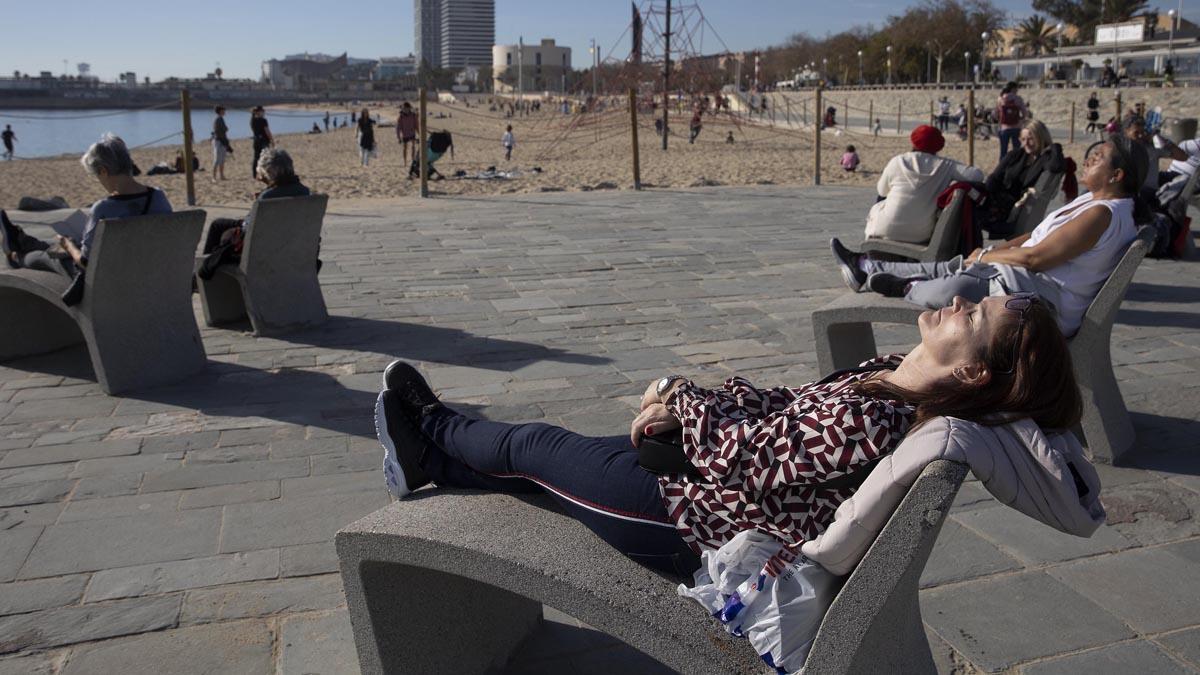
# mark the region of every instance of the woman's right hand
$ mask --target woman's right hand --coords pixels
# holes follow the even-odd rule
[[[635,448],[639,447],[642,435],[655,435],[670,431],[681,427],[681,423],[669,410],[663,403],[654,403],[641,411],[631,425],[631,442]]]

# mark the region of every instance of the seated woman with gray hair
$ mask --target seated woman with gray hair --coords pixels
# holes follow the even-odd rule
[[[310,196],[311,190],[303,184],[295,173],[293,160],[284,149],[269,147],[263,150],[256,166],[256,178],[268,187],[256,195],[256,201],[289,197]],[[204,259],[197,273],[201,279],[210,280],[220,264],[234,264],[240,260],[243,236],[250,223],[248,218],[244,219],[218,218],[211,223],[203,250]]]
[[[81,162],[88,171],[105,189],[107,196],[92,205],[90,215],[79,241],[58,234],[56,238],[56,245],[30,236],[9,221],[6,214],[0,213],[2,240],[5,258],[10,267],[40,270],[55,272],[77,280],[63,299],[68,305],[75,304],[82,296],[82,274],[93,246],[96,228],[101,220],[172,212],[172,207],[164,191],[141,184],[133,178],[134,164],[124,141],[114,134],[107,133],[82,156]]]
[[[1081,183],[1090,190],[1070,203],[1050,213],[1031,233],[942,262],[913,263],[876,261],[847,250],[836,237],[831,242],[832,251],[841,268],[843,280],[854,292],[865,289],[890,297],[902,297],[914,304],[933,309],[949,306],[957,295],[976,303],[988,296],[1030,291],[1054,308],[1063,334],[1070,337],[1079,330],[1084,313],[1137,235],[1137,224],[1150,215],[1139,195],[1149,164],[1145,147],[1127,137],[1115,135],[1096,147],[1085,160]]]

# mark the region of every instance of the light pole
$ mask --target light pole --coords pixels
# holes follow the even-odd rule
[[[599,57],[598,59],[598,51],[595,45],[595,40],[593,37],[589,50],[592,60],[593,100],[593,105],[595,105],[597,94],[597,73]]]
[[[1015,45],[1010,48],[1010,52],[1015,60],[1015,68],[1013,82],[1019,82],[1021,73],[1020,56],[1020,49]]]
[[[892,50],[892,46],[887,44],[886,48],[887,58],[887,83],[890,87],[892,84],[892,60],[891,56]]]
[[[1169,66],[1173,62],[1173,37],[1175,30],[1175,26],[1176,10],[1173,9],[1168,11],[1168,15],[1170,19],[1168,51],[1168,57],[1167,62]]]
[[[932,47],[930,42],[926,40],[925,44],[927,51],[927,70],[925,83],[928,84],[931,80],[931,59]]]
[[[859,83],[861,87],[864,83],[865,85],[863,66],[863,51],[858,49],[857,53],[859,65]]]
[[[829,79],[828,74],[827,58],[823,56],[822,61],[822,66],[821,79],[827,83]]]
[[[971,73],[970,62],[970,57],[971,55],[969,51],[965,51],[963,54],[966,65],[966,72],[965,77],[968,82],[973,82],[973,78]]]
[[[981,33],[982,44],[981,53],[981,75],[984,80],[989,79],[989,74],[987,68],[987,56],[989,40],[991,36],[989,32],[985,31]]]
[[[1060,78],[1062,75],[1062,58],[1061,53],[1063,33],[1065,29],[1065,24],[1061,22],[1056,24],[1057,40],[1057,69],[1058,67]]]

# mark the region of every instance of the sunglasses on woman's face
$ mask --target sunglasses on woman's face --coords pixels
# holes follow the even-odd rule
[[[1027,313],[1031,307],[1038,299],[1035,294],[1027,292],[1014,293],[1014,294],[1005,301],[1004,308],[1010,311],[1016,311],[1019,317],[1012,355],[1009,368],[1004,371],[996,371],[1000,374],[1014,374],[1020,351],[1023,335],[1023,328]]]

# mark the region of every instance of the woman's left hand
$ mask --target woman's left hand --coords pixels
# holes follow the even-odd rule
[[[984,250],[980,247],[978,247],[967,256],[966,261],[969,264],[973,263],[978,262],[980,254],[981,256]]]
[[[635,448],[639,446],[643,435],[655,435],[676,429],[681,427],[681,423],[669,410],[663,403],[655,403],[646,407],[640,412],[631,425],[631,442]]]

